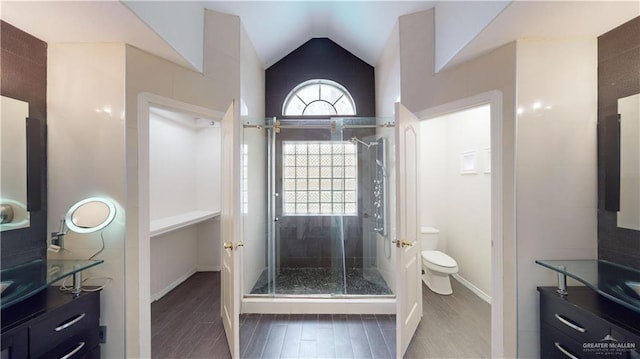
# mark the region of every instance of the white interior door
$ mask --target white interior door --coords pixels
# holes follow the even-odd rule
[[[396,287],[396,339],[397,357],[402,359],[421,319],[422,313],[421,256],[420,254],[418,214],[419,168],[418,118],[401,104],[396,102],[395,113],[396,143],[396,233],[395,243]]]
[[[222,185],[221,232],[222,241],[221,290],[221,315],[230,352],[233,358],[239,358],[239,321],[240,299],[240,263],[238,247],[241,233],[240,228],[240,187],[240,130],[234,117],[234,104],[232,103],[222,119],[222,171],[223,175],[221,181]]]

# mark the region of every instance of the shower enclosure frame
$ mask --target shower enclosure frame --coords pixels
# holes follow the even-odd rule
[[[276,294],[270,281],[269,294],[255,295],[249,295],[248,290],[244,287],[240,310],[244,313],[307,313],[311,312],[322,313],[354,313],[391,314],[395,313],[395,292],[389,295],[364,295],[360,294],[352,295],[348,294],[330,295]],[[271,124],[245,124],[244,128],[266,129],[268,133],[268,141],[267,152],[269,171],[267,178],[267,201],[268,211],[271,215],[266,225],[269,236],[276,236],[278,230],[276,214],[279,194],[275,191],[277,178],[273,165],[275,160],[276,148],[276,136],[281,130],[292,129],[308,129],[329,130],[333,131],[345,129],[392,129],[386,134],[393,142],[393,122],[388,122],[363,125],[359,124],[341,124],[343,118],[332,118],[324,123],[312,122],[314,124],[287,124],[285,120],[281,122],[277,118],[273,118]],[[267,269],[271,278],[275,278],[276,265],[268,262]],[[269,260],[273,261],[275,257],[275,246],[269,245],[267,249]],[[375,226],[381,236],[388,232],[386,224],[381,227]],[[386,159],[375,157],[380,162],[385,165]],[[359,141],[350,141],[360,146],[359,139],[354,138]],[[389,246],[391,238],[385,236],[384,240],[389,241]],[[386,211],[381,216],[384,222]],[[343,271],[345,269],[343,252]],[[376,130],[375,136],[380,137]],[[387,202],[386,197],[382,202]],[[387,186],[386,180],[383,184]]]

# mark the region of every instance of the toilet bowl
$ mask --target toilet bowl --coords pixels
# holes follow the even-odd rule
[[[421,231],[422,249],[421,255],[423,272],[422,279],[429,289],[438,294],[445,295],[449,295],[453,293],[450,281],[450,275],[458,272],[457,262],[452,258],[446,254],[437,250],[438,235],[440,231],[432,227],[422,227]]]

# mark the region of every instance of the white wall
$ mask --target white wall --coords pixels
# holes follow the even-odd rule
[[[221,150],[220,125],[212,126],[204,119],[195,120],[190,116],[174,111],[152,110],[149,115],[149,197],[150,219],[154,220],[179,215],[198,210],[215,211],[220,210],[220,154]],[[198,270],[219,270],[220,264],[217,246],[220,242],[220,232],[215,219],[150,238],[150,271],[151,301],[159,299]]]
[[[490,146],[490,106],[482,106],[421,122],[421,225],[440,229],[439,248],[457,261],[459,269],[458,276],[482,292],[484,298],[491,297],[492,291],[491,214],[491,173],[485,173],[491,163],[485,163],[484,158],[485,153]],[[476,152],[476,170],[471,174],[461,174],[460,161],[461,153]]]
[[[220,209],[220,142],[220,125],[212,126],[196,127],[196,120],[191,124],[184,124],[152,112],[149,117],[150,141],[149,145],[150,175],[150,218],[154,220],[177,215],[196,210],[202,210],[215,211]]]
[[[150,255],[151,281],[150,291],[152,302],[159,299],[194,273],[195,273],[198,261],[198,229],[196,225],[191,225],[177,230],[156,236],[151,238]]]
[[[267,139],[266,130],[252,128],[243,130],[243,144],[245,145],[247,162],[243,164],[243,176],[246,175],[246,186],[243,190],[244,201],[246,202],[247,211],[243,211],[243,240],[246,245],[242,248],[243,284],[242,289],[244,293],[249,293],[256,281],[267,265],[266,257],[268,241],[267,234],[267,198]],[[242,101],[241,118],[243,123],[259,124],[264,125],[265,105],[264,80],[265,70],[243,26],[241,26],[240,43],[240,61],[241,97]]]
[[[535,264],[535,259],[592,259],[597,257],[597,147],[597,40],[593,39],[521,40],[517,42],[517,85],[518,89],[517,146],[518,155],[516,167],[517,194],[518,282],[518,357],[523,358],[539,357],[538,334],[538,304],[536,286],[556,284],[554,273]]]
[[[496,89],[502,92],[503,141],[502,211],[504,295],[503,324],[504,355],[508,357],[537,357],[538,330],[536,286],[553,283],[553,274],[536,265],[533,259],[574,258],[596,258],[596,154],[595,150],[596,82],[596,39],[522,41],[506,45],[482,56],[434,74],[431,66],[433,59],[433,17],[432,10],[400,17],[400,38],[403,103],[416,112]],[[519,111],[516,135],[516,107]],[[518,152],[517,169],[515,158]]]
[[[141,357],[150,356],[150,320],[149,299],[150,281],[145,266],[150,266],[148,254],[150,250],[149,240],[139,237],[139,225],[148,225],[148,219],[139,216],[141,200],[145,198],[145,185],[139,182],[138,172],[147,164],[138,162],[138,133],[147,124],[138,122],[139,106],[139,95],[149,93],[224,113],[234,99],[240,99],[240,22],[238,17],[205,10],[204,63],[204,73],[195,72],[130,46],[126,46],[126,76],[127,175],[126,182],[128,196],[127,209],[127,303],[127,357]],[[220,259],[221,243],[216,243],[213,255]]]
[[[381,56],[375,68],[376,117],[378,125],[394,121],[395,103],[400,100],[400,48],[399,27],[396,23],[386,43]],[[396,217],[391,211],[386,214],[387,235],[383,238],[376,232],[376,249],[378,257],[376,264],[378,270],[385,280],[391,290],[395,292],[395,256],[391,255],[392,247],[390,241],[395,239]],[[395,185],[395,128],[380,128],[375,135],[385,138],[386,154],[386,171],[388,175],[386,179],[386,199],[387,207],[390,211],[397,205],[394,191]]]
[[[515,43],[508,44],[460,65],[434,73],[434,26],[433,9],[400,17],[399,23],[402,103],[411,111],[416,112],[431,109],[492,91],[500,93],[502,108],[496,107],[495,111],[501,111],[502,119],[501,138],[503,147],[502,158],[502,175],[499,180],[502,198],[500,205],[503,213],[501,226],[503,247],[503,274],[502,283],[504,305],[499,317],[505,331],[498,338],[504,342],[504,357],[516,357],[516,309],[515,230],[515,185],[514,181],[515,129]]]
[[[437,72],[444,68],[451,59],[470,42],[504,10],[511,2],[511,0],[499,0],[495,1],[466,1],[462,2],[452,1],[438,1],[435,5],[435,71]]]
[[[107,343],[101,345],[102,358],[125,358],[125,268],[124,264],[125,228],[125,214],[123,208],[127,201],[126,188],[124,98],[125,45],[119,44],[50,44],[48,45],[47,72],[48,170],[48,232],[57,231],[61,220],[72,205],[78,201],[87,197],[100,196],[111,198],[117,203],[117,215],[115,221],[104,230],[105,250],[95,258],[102,259],[106,262],[86,272],[85,277],[101,276],[113,278],[101,292],[101,325],[107,325]],[[65,239],[65,245],[71,252],[61,251],[57,256],[49,251],[49,256],[79,259],[87,259],[101,248],[100,233],[82,235],[70,232]]]
[[[192,65],[194,70],[203,71],[204,15],[204,7],[203,3],[194,1],[122,1],[130,9],[156,32],[172,47]]]
[[[392,121],[394,114],[394,104],[400,100],[400,59],[399,28],[397,22],[386,43],[379,60],[375,66],[375,88],[376,116],[379,118],[387,118]]]
[[[150,177],[149,188],[150,216],[151,220],[173,216],[198,209],[196,205],[196,201],[199,193],[196,189],[197,150],[196,133],[193,129],[168,119],[162,117],[150,112],[149,121],[149,157]]]

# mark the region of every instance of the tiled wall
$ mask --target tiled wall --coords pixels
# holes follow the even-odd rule
[[[602,35],[598,39],[598,135],[599,144],[598,153],[598,257],[603,260],[607,260],[640,269],[640,231],[616,227],[617,212],[605,210],[605,173],[604,168],[608,160],[604,155],[602,143],[604,130],[602,124],[603,120],[607,117],[618,113],[617,99],[640,93],[640,16]]]
[[[46,257],[47,222],[47,199],[46,108],[47,48],[47,44],[40,40],[3,21],[0,22],[1,54],[0,66],[1,80],[0,88],[2,95],[29,103],[29,118],[36,120],[38,135],[34,138],[28,138],[29,163],[28,172],[30,179],[28,185],[29,207],[39,209],[30,211],[30,227],[2,232],[0,236],[1,252],[1,264],[2,268]]]

